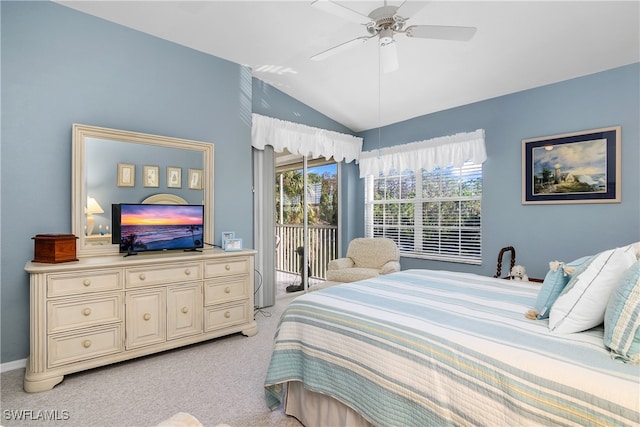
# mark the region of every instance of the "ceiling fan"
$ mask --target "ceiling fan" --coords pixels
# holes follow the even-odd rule
[[[356,38],[330,48],[311,57],[315,61],[320,61],[328,57],[344,51],[356,45],[361,44],[377,36],[380,50],[380,58],[383,72],[387,73],[397,70],[399,66],[396,46],[394,38],[395,34],[403,34],[408,37],[413,38],[439,39],[444,40],[467,41],[473,37],[477,29],[473,27],[429,25],[412,25],[405,28],[405,24],[409,18],[402,17],[399,12],[407,2],[406,0],[399,6],[388,5],[386,0],[383,6],[375,9],[366,16],[352,9],[330,0],[315,0],[310,4],[316,8],[359,24],[365,25],[369,35]]]

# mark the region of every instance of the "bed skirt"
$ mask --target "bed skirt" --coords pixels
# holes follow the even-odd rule
[[[374,426],[351,408],[328,396],[305,389],[302,383],[298,381],[291,381],[287,383],[287,389],[285,409],[285,413],[296,418],[306,427],[346,426],[355,427],[370,427]]]

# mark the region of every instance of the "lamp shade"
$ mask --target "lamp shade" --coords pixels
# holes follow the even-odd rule
[[[104,213],[103,209],[96,200],[96,199],[91,197],[87,197],[87,205],[85,209],[85,212],[87,216],[87,235],[92,235],[95,222],[95,220],[91,214],[97,214]]]
[[[100,213],[104,213],[103,209],[102,208],[96,200],[95,198],[91,197],[87,197],[87,202],[86,213],[89,214]]]

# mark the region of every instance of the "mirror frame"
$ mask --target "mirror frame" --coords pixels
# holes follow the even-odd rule
[[[72,170],[71,225],[72,232],[78,239],[76,254],[78,258],[97,256],[119,255],[118,245],[86,245],[84,233],[84,208],[88,190],[85,188],[87,168],[85,163],[86,143],[86,138],[92,138],[130,143],[197,151],[202,152],[203,156],[203,190],[204,210],[206,219],[203,236],[205,242],[213,244],[214,238],[213,194],[214,182],[214,143],[135,132],[78,124],[73,124],[72,133]]]

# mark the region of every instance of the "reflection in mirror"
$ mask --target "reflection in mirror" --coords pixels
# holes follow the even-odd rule
[[[72,209],[72,231],[78,238],[77,257],[118,254],[118,246],[111,244],[111,208],[114,203],[141,203],[151,196],[159,194],[171,195],[184,200],[189,204],[203,204],[205,208],[204,240],[213,243],[213,144],[176,138],[74,124],[73,128]]]

